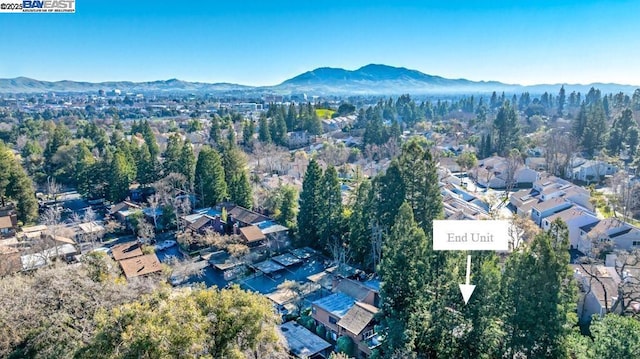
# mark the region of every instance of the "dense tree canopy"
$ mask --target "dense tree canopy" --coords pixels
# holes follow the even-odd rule
[[[268,299],[233,287],[225,290],[209,289],[187,290],[181,293],[173,293],[163,290],[111,310],[101,310],[96,314],[97,330],[89,345],[79,351],[78,358],[129,358],[134,357],[163,358],[167,357],[202,358],[244,358],[249,355],[264,358],[282,358],[286,356],[276,331],[277,318]]]
[[[12,200],[16,202],[17,211],[19,220],[25,223],[33,221],[37,216],[37,211],[38,207],[32,182],[12,152],[0,140],[0,197],[6,201]]]

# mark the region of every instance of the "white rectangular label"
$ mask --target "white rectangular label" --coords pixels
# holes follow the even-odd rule
[[[509,248],[509,232],[510,222],[506,220],[435,220],[433,224],[433,250],[478,250],[507,251]]]

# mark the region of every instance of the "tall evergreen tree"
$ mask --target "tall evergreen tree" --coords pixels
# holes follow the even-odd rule
[[[109,177],[107,195],[106,199],[114,203],[124,200],[129,194],[129,187],[134,178],[135,178],[136,172],[132,162],[128,161],[125,155],[121,149],[118,149],[114,154],[109,167]]]
[[[268,122],[266,116],[261,116],[259,122],[259,135],[258,137],[261,142],[265,143],[269,143],[272,141]]]
[[[322,122],[312,105],[309,102],[308,107],[308,114],[306,118],[305,129],[312,135],[318,135],[322,134]]]
[[[582,139],[585,130],[587,126],[587,112],[585,103],[583,102],[580,107],[580,109],[574,121],[573,128],[573,132],[577,139]]]
[[[245,146],[249,146],[252,143],[254,134],[255,134],[255,124],[252,119],[247,119],[249,120],[244,121],[243,128],[243,141]]]
[[[413,219],[413,211],[408,203],[404,203],[400,208],[396,217],[396,221],[392,228],[383,248],[383,255],[379,272],[382,281],[381,292],[381,311],[380,316],[384,339],[382,350],[384,357],[389,357],[399,352],[413,352],[417,350],[416,339],[419,329],[414,326],[415,318],[420,315],[421,308],[425,303],[425,297],[428,293],[427,281],[424,277],[429,269],[425,260],[428,250],[428,242],[424,232]]]
[[[564,86],[562,86],[559,92],[558,99],[558,115],[561,116],[563,115],[565,103],[566,103],[566,95],[565,91]]]
[[[97,162],[84,141],[81,141],[76,147],[77,158],[76,162],[75,171],[76,181],[78,188],[78,192],[84,196],[89,196],[92,186],[93,188],[92,177],[93,166]]]
[[[494,121],[494,127],[496,131],[496,150],[500,155],[505,156],[511,149],[519,147],[518,145],[519,139],[518,134],[519,136],[518,116],[513,107],[509,102],[505,102],[498,112]]]
[[[164,172],[166,176],[170,173],[180,173],[181,161],[181,154],[183,145],[180,137],[178,134],[174,134],[169,137],[164,155]]]
[[[297,130],[300,127],[298,123],[296,107],[294,103],[291,103],[288,108],[287,114],[285,120],[287,128],[289,132]]]
[[[322,199],[322,190],[321,186],[323,174],[322,170],[316,161],[312,159],[309,163],[303,179],[303,185],[299,200],[299,211],[297,219],[298,241],[299,245],[313,245],[317,247],[319,243],[319,229],[320,209],[319,204]]]
[[[193,150],[192,144],[189,140],[185,140],[182,146],[179,159],[179,163],[178,172],[184,175],[187,181],[189,188],[193,187],[194,180],[195,164],[195,156]]]
[[[374,270],[372,258],[372,237],[373,213],[372,209],[374,208],[371,181],[364,179],[358,186],[356,194],[356,198],[351,211],[352,213],[349,219],[348,227],[349,229],[348,244],[353,256],[354,262],[362,264],[366,269]]]
[[[437,166],[428,149],[424,148],[424,143],[421,143],[416,140],[411,140],[403,146],[403,149],[398,161],[402,178],[404,185],[404,199],[410,205],[413,210],[415,220],[422,229],[427,233],[431,233],[433,220],[441,218],[443,209],[442,206],[440,190],[438,185]]]
[[[236,146],[230,145],[225,148],[222,154],[222,161],[224,169],[225,179],[228,189],[228,199],[241,206],[248,208],[253,208],[253,200],[246,159],[244,153]]]
[[[602,101],[598,99],[587,107],[586,118],[586,125],[581,140],[582,147],[589,155],[593,155],[597,151],[603,148],[605,144],[605,137],[607,133],[606,115],[603,106]]]
[[[280,204],[278,212],[276,219],[285,226],[290,229],[294,229],[296,225],[296,215],[298,211],[298,190],[294,187],[289,185],[285,185],[280,188]]]
[[[287,127],[284,119],[282,115],[278,112],[271,120],[270,125],[270,136],[272,141],[276,144],[281,146],[285,146],[288,144],[287,137]]]
[[[221,140],[221,131],[222,123],[221,125],[222,120],[221,119],[218,115],[215,114],[211,116],[209,136],[209,143],[212,145],[219,145]]]
[[[249,209],[253,208],[253,200],[251,186],[246,171],[239,171],[238,173],[234,174],[230,181],[228,185],[229,195],[229,199],[234,203],[245,208]]]
[[[141,133],[146,144],[147,144],[151,159],[155,163],[157,163],[158,157],[160,155],[160,151],[154,134],[149,123],[146,119],[141,125]]]
[[[195,188],[195,192],[200,196],[203,206],[213,206],[228,198],[227,185],[225,181],[225,175],[220,156],[216,150],[208,146],[204,146],[199,153],[195,169],[195,176],[194,180]]]
[[[403,181],[402,176],[397,160],[393,160],[385,174],[374,178],[373,187],[376,194],[376,215],[374,219],[381,227],[383,231],[389,230],[395,222],[395,217],[405,198],[405,185]]]
[[[562,358],[566,357],[565,341],[572,325],[577,324],[577,318],[573,315],[574,324],[571,319],[576,306],[575,287],[569,265],[568,240],[568,230],[565,224],[559,219],[552,223],[550,230],[536,236],[530,246],[522,251],[512,253],[507,261],[502,283],[504,298],[503,297],[504,328],[506,333],[504,352],[511,357],[539,357]]]
[[[159,172],[159,164],[153,160],[149,151],[149,146],[145,143],[140,146],[136,152],[136,162],[138,165],[138,170],[136,176],[136,180],[142,185],[147,185],[152,183],[156,181],[160,177]]]
[[[320,185],[321,197],[320,195],[318,229],[320,236],[320,241],[318,248],[324,249],[331,245],[336,241],[341,239],[342,231],[341,233],[343,211],[341,190],[337,172],[334,166],[328,166],[322,178]]]

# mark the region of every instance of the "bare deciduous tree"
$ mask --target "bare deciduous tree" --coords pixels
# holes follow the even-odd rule
[[[632,251],[620,251],[616,253],[617,256],[615,269],[617,273],[620,277],[621,281],[618,287],[618,291],[616,300],[612,306],[612,311],[621,313],[627,315],[638,315],[637,311],[632,308],[634,304],[640,303],[640,276],[637,275],[640,271],[640,250],[637,249]]]
[[[516,183],[516,175],[517,171],[522,165],[522,158],[519,151],[516,149],[512,149],[506,158],[505,177],[505,196],[508,198],[509,193],[514,187]]]
[[[636,207],[638,203],[638,199],[636,196],[637,192],[635,189],[636,186],[632,183],[628,175],[624,171],[620,171],[613,176],[610,180],[610,185],[613,195],[614,215],[617,215],[617,212],[621,212],[623,220],[628,221],[632,218],[632,209]]]
[[[535,236],[541,232],[541,229],[528,217],[518,215],[514,215],[511,219],[511,225],[509,228],[509,250],[517,250],[522,245],[529,243],[533,240]]]

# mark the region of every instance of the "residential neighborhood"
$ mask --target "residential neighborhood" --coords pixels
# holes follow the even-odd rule
[[[190,4],[83,1],[56,1],[9,1],[0,5],[0,26],[5,42],[0,75],[0,358],[73,358],[434,359],[483,358],[640,359],[640,69],[636,60],[639,4],[635,2],[490,3],[430,2],[201,2]]]

